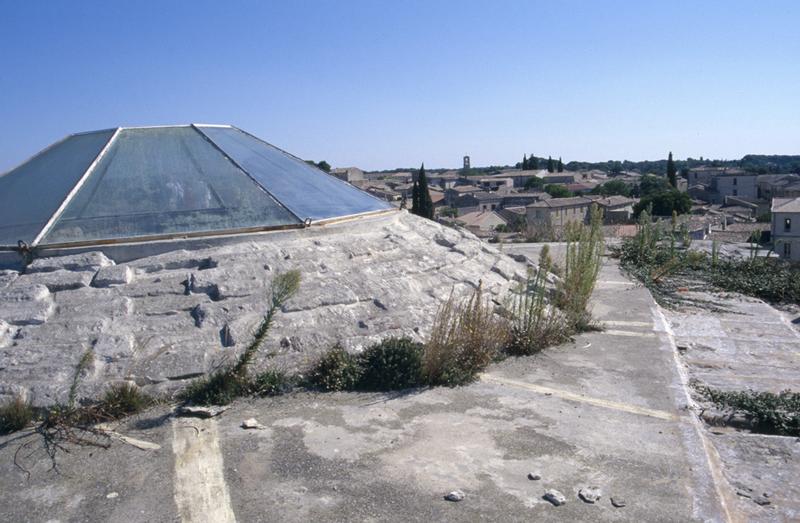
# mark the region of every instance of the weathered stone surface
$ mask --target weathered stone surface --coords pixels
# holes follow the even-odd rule
[[[87,252],[78,254],[65,256],[35,259],[26,269],[26,273],[45,272],[51,272],[59,270],[78,271],[88,271],[95,272],[103,267],[109,266],[115,263],[107,257],[101,252]]]
[[[171,392],[185,385],[186,381],[238,356],[268,308],[270,280],[278,273],[295,269],[301,272],[300,290],[277,316],[256,365],[277,365],[289,371],[303,368],[320,353],[339,341],[348,350],[359,351],[387,336],[409,336],[422,342],[430,332],[431,320],[441,302],[453,292],[458,296],[473,290],[481,280],[487,295],[499,300],[516,279],[525,277],[527,268],[467,232],[449,228],[403,213],[333,226],[252,237],[242,241],[190,251],[180,250],[115,265],[99,252],[34,261],[33,271],[15,279],[44,278],[52,285],[22,286],[19,281],[0,291],[0,318],[20,331],[13,343],[13,365],[0,366],[0,382],[18,383],[30,388],[34,403],[43,404],[68,390],[73,366],[83,350],[94,345],[96,356],[95,378],[80,393],[98,389],[103,380],[131,379],[151,393]],[[74,277],[93,278],[92,286],[66,290],[58,282]],[[48,355],[45,346],[55,343],[62,348]]]
[[[13,338],[17,330],[9,324],[5,320],[0,320],[0,348],[6,347],[10,345]]]
[[[134,272],[129,265],[112,265],[100,269],[95,276],[91,286],[102,288],[117,285],[123,285],[131,283],[134,277]]]
[[[18,271],[10,270],[0,270],[0,289],[4,288],[11,284],[19,275]]]
[[[132,334],[110,335],[112,334],[101,334],[95,341],[93,347],[95,357],[100,358],[108,362],[116,362],[124,359],[129,358],[133,355],[134,343],[134,338]]]
[[[9,288],[13,288],[32,285],[44,285],[49,291],[54,293],[60,291],[77,289],[90,286],[94,273],[83,271],[77,272],[60,269],[59,270],[46,272],[35,272],[21,275]]]
[[[30,399],[30,391],[25,387],[20,385],[0,383],[0,402],[2,402],[17,398],[27,401]]]
[[[16,286],[0,291],[0,317],[10,324],[19,325],[34,325],[44,323],[51,315],[55,308],[50,292],[45,285],[37,285]]]

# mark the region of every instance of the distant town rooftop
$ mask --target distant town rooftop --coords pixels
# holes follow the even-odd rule
[[[800,212],[800,197],[793,198],[774,198],[772,201],[772,212]]]

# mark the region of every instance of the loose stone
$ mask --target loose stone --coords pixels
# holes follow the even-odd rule
[[[595,486],[590,486],[592,487],[581,488],[578,494],[581,499],[587,503],[594,503],[600,499],[602,495],[602,492],[600,488]]]
[[[566,503],[566,497],[562,493],[557,490],[553,489],[549,489],[545,491],[544,499],[548,501],[554,505],[554,506],[558,506],[562,505]]]
[[[262,429],[265,427],[259,423],[255,418],[249,418],[251,419],[244,420],[240,426],[244,429]]]
[[[445,500],[453,502],[458,502],[462,501],[465,497],[465,493],[459,490],[454,490],[447,494],[444,498]]]
[[[541,479],[541,476],[532,472],[528,473],[528,479],[531,480],[537,481]]]
[[[610,499],[611,503],[614,507],[621,508],[626,506],[626,503],[624,499],[617,497],[611,497]]]

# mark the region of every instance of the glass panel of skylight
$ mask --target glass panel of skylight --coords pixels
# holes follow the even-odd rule
[[[147,236],[174,235],[298,224],[298,220],[256,183],[226,158],[219,150],[193,127],[176,127],[123,129],[42,243],[48,244],[94,240],[123,239]]]
[[[309,165],[303,161],[236,128],[228,127],[200,126],[201,130],[231,158],[269,191],[278,200],[303,220],[307,219],[318,220],[392,208],[390,204],[376,198],[337,178]]]
[[[31,159],[0,177],[0,245],[17,245],[20,240],[30,244],[61,205],[66,197],[83,175],[113,134],[113,130],[108,130],[70,136],[46,149]]]

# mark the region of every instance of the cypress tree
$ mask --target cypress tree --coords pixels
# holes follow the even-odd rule
[[[537,170],[539,169],[539,165],[538,160],[532,153],[531,155],[528,164],[529,165],[529,169],[533,170]]]
[[[428,189],[428,185],[424,167],[424,162],[420,169],[418,178],[419,184],[418,192],[419,208],[420,210],[419,215],[433,220],[434,208],[433,203]]]
[[[563,163],[561,158],[560,156],[558,161],[557,168],[557,172],[561,173],[562,171],[563,173],[564,169]]]
[[[412,204],[411,213],[416,215],[420,215],[419,198],[419,193],[418,182],[414,180],[412,190]]]
[[[554,164],[552,157],[549,156],[548,159],[547,166],[547,170],[549,173],[553,173],[555,171]]]
[[[524,154],[522,164],[522,170],[528,170],[529,164],[527,157],[528,156]]]
[[[677,171],[673,160],[673,156],[671,150],[668,155],[667,166],[667,177],[669,182],[671,186],[677,188]]]

